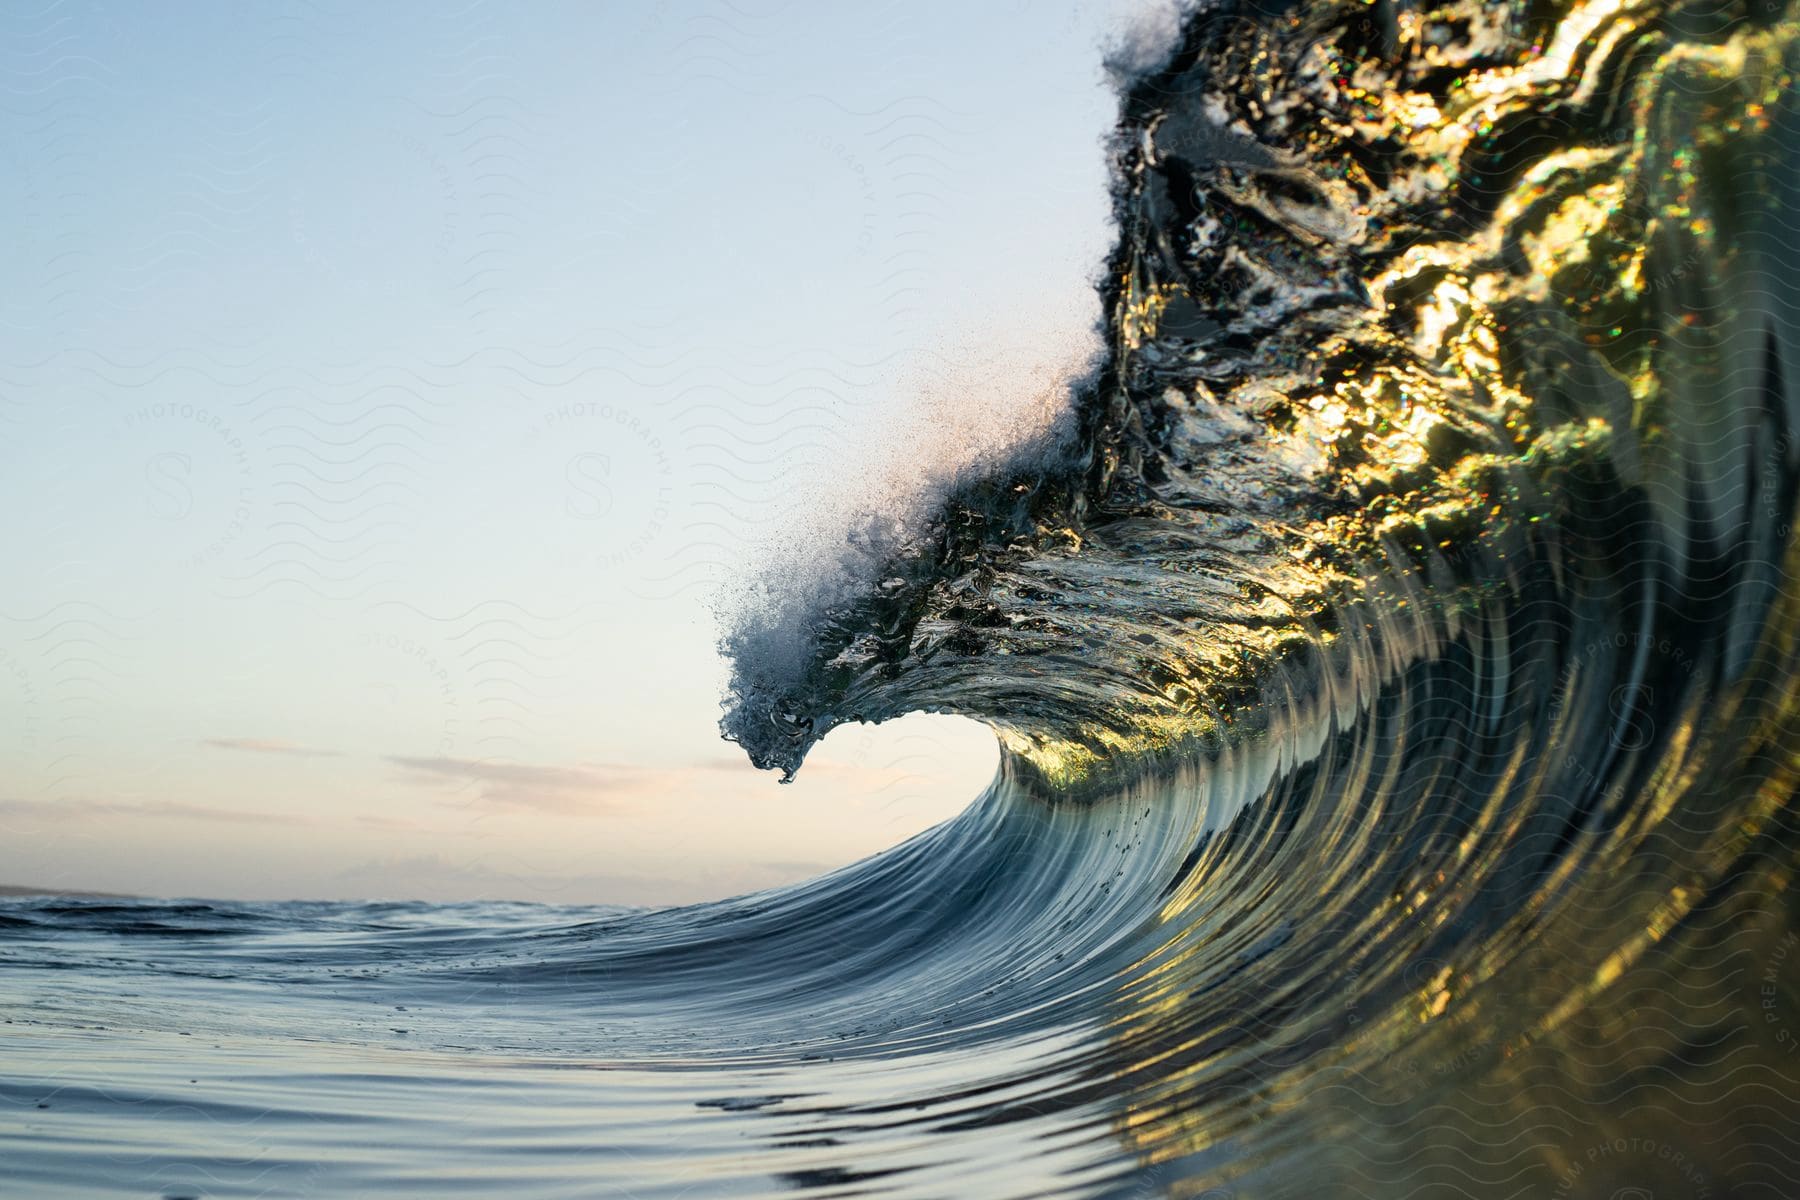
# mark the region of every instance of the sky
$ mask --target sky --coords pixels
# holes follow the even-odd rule
[[[26,2],[0,16],[0,560],[0,882],[184,896],[679,903],[776,886],[856,860],[952,816],[978,794],[996,764],[992,735],[974,722],[923,716],[833,733],[787,787],[719,739],[718,612],[779,548],[832,544],[846,504],[903,505],[932,480],[1052,418],[1061,377],[1093,351],[1093,276],[1109,245],[1103,140],[1116,108],[1102,68],[1104,47],[1157,21],[1138,2],[836,5],[714,0],[630,4]]]

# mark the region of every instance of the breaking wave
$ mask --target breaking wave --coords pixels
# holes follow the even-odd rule
[[[1795,15],[1773,4],[1623,0],[1411,3],[1218,4],[1192,14],[1163,62],[1128,79],[1115,141],[1117,242],[1104,278],[1103,358],[1070,388],[1068,422],[950,490],[916,520],[871,524],[828,571],[747,612],[726,641],[736,669],[723,729],[757,764],[791,773],[832,726],[933,710],[986,721],[1003,745],[998,777],[962,816],[876,858],[794,888],[666,912],[513,907],[5,902],[0,923],[17,1032],[0,1101],[27,1107],[51,1080],[86,1136],[0,1138],[10,1174],[47,1194],[140,1195],[146,1179],[227,1194],[415,1195],[482,1178],[515,1195],[635,1194],[1366,1196],[1788,1196],[1800,1190],[1800,916],[1794,897],[1800,660],[1793,524],[1800,482],[1800,346]],[[67,1051],[98,1001],[29,1006],[36,989],[116,971],[142,1000],[106,1015],[139,1052],[90,1063]],[[238,1072],[190,1094],[183,1032]],[[376,1123],[382,1134],[345,1139],[341,1120]]]

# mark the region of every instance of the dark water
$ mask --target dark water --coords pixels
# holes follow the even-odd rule
[[[1194,16],[1163,67],[1126,80],[1117,142],[1119,244],[1105,274],[1108,354],[1076,391],[1071,427],[994,478],[962,481],[922,527],[861,533],[838,568],[745,615],[727,642],[738,668],[724,730],[760,764],[790,770],[833,724],[935,709],[988,721],[1005,749],[999,778],[961,817],[883,855],[805,885],[715,905],[660,912],[473,906],[7,901],[0,905],[0,1179],[19,1196],[1257,1196],[1700,1197],[1800,1195],[1800,912],[1793,893],[1800,744],[1800,595],[1792,531],[1800,483],[1800,245],[1796,14],[1768,3],[1360,3],[1213,7]]]

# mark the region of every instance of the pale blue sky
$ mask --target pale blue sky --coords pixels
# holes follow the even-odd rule
[[[0,881],[196,894],[664,901],[715,895],[795,878],[873,851],[956,811],[992,769],[984,731],[928,719],[835,737],[794,787],[778,788],[715,736],[721,667],[706,603],[817,498],[869,477],[903,493],[930,463],[970,456],[1034,419],[1047,377],[1088,348],[1089,281],[1109,242],[1101,139],[1113,116],[1100,53],[1141,5],[1003,5],[503,4],[55,4],[0,16],[0,274],[0,498],[8,584],[0,612]]]

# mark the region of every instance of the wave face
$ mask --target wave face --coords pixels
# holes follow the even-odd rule
[[[620,1195],[1785,1197],[1800,1190],[1800,913],[1793,890],[1800,739],[1800,608],[1792,532],[1800,483],[1800,233],[1791,214],[1800,162],[1800,13],[1771,3],[1356,3],[1215,6],[1193,14],[1164,65],[1127,83],[1116,142],[1118,242],[1105,279],[1107,360],[1073,391],[1072,435],[950,495],[920,533],[862,554],[855,570],[732,633],[736,675],[724,729],[758,764],[791,772],[831,726],[929,709],[987,721],[1003,743],[999,777],[963,816],[879,857],[802,886],[715,905],[652,913],[495,907],[7,902],[0,911],[10,1052],[3,1092],[37,1131],[0,1136],[9,1171],[46,1194],[143,1195],[146,1181],[218,1194],[422,1194],[481,1179],[516,1196]],[[79,1050],[106,1024],[108,1053]]]

